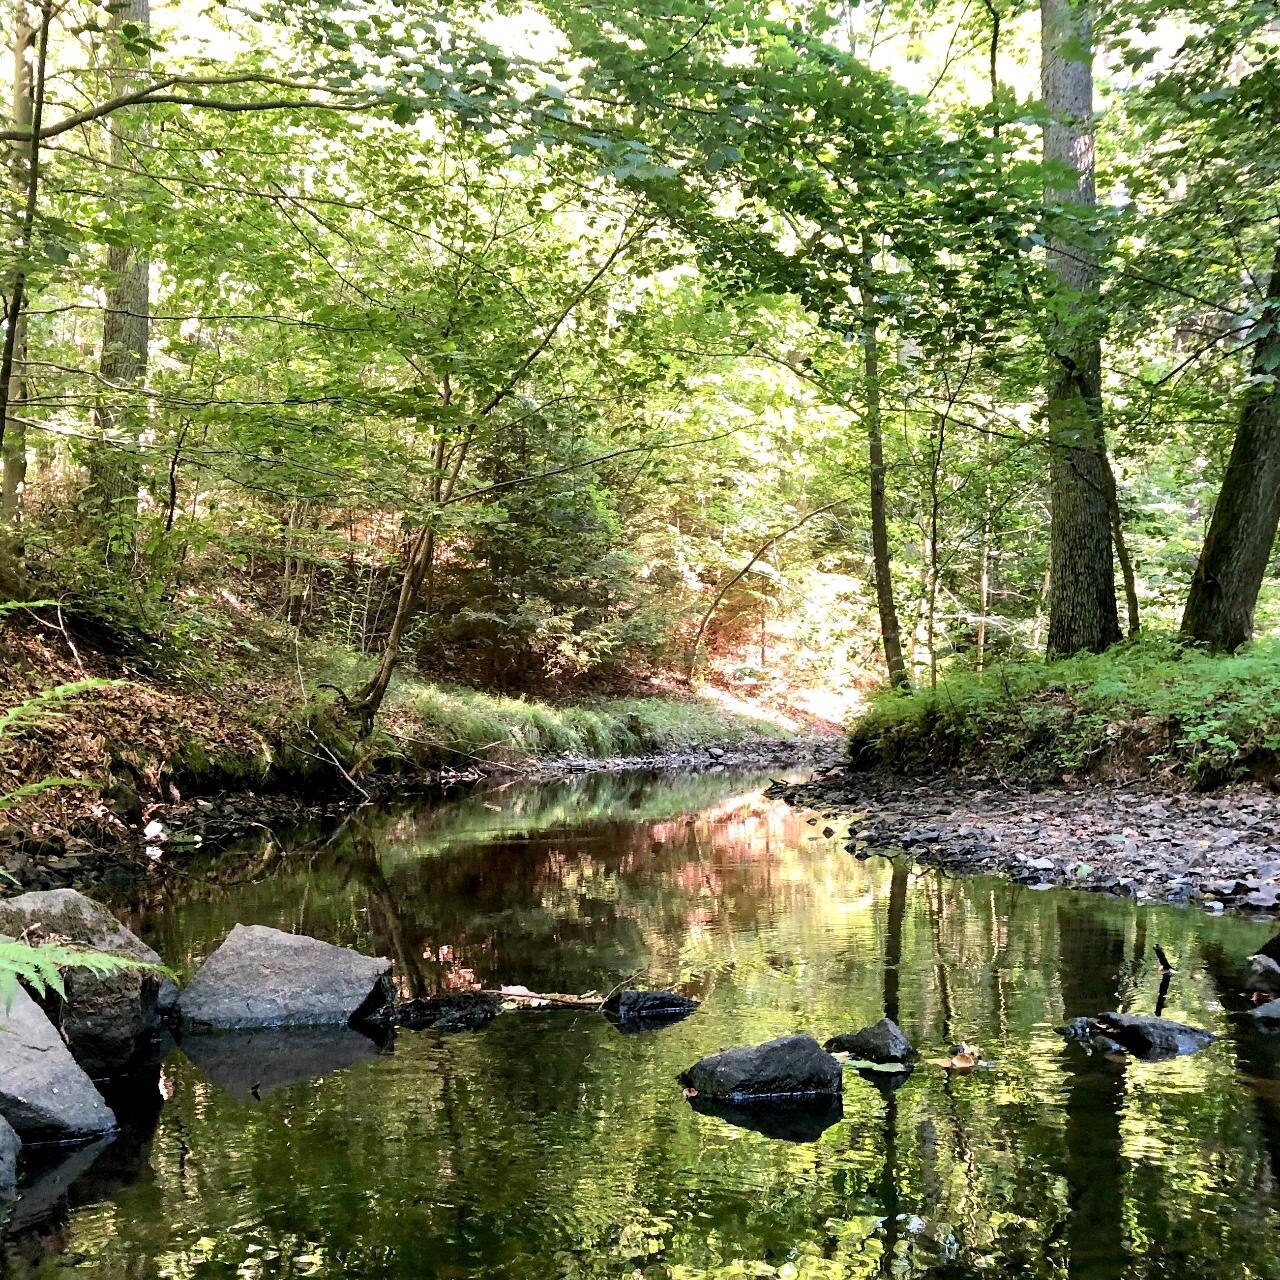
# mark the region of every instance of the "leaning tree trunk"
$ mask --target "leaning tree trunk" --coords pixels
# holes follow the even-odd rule
[[[1195,641],[1220,650],[1233,651],[1251,638],[1256,605],[1280,521],[1280,388],[1258,376],[1248,390],[1218,498],[1190,590],[1182,622],[1182,632]],[[1280,366],[1280,239],[1276,244],[1265,306],[1252,359],[1252,373],[1272,377]]]
[[[27,353],[27,317],[19,299],[19,311],[8,319],[13,326],[12,349],[10,354],[3,437],[0,447],[0,589],[8,596],[21,591],[23,553],[21,523],[26,463],[25,409],[29,396],[25,365]],[[13,0],[13,82],[12,121],[16,130],[32,130],[34,119],[33,61],[36,51],[36,31],[29,21],[26,0]],[[12,182],[18,203],[25,201],[30,181],[30,145],[19,142],[13,144],[11,163]]]
[[[874,576],[882,640],[889,679],[892,686],[906,689],[910,683],[903,655],[900,628],[892,584],[886,496],[886,471],[884,459],[878,359],[878,331],[874,289],[869,279],[870,261],[868,256],[864,263],[865,270],[861,290],[866,409],[870,481],[870,511]]]
[[[135,403],[135,393],[145,378],[147,368],[150,296],[149,281],[150,262],[146,247],[136,242],[110,245],[107,258],[108,279],[99,370],[103,389],[95,408],[96,440],[89,459],[89,499],[97,535],[109,562],[121,567],[132,559],[141,470],[138,451],[146,414]],[[129,174],[136,169],[136,147],[145,140],[145,131],[136,123],[130,131],[128,112],[116,114],[110,125],[112,168],[127,183]],[[112,56],[127,69],[113,77],[116,93],[127,93],[148,60],[131,57],[116,35]],[[149,0],[124,0],[112,9],[116,28],[130,22],[149,33]]]
[[[1081,237],[1066,238],[1051,237],[1047,251],[1064,313],[1050,337],[1051,355],[1046,414],[1050,455],[1051,530],[1048,650],[1052,657],[1084,651],[1099,652],[1121,638],[1114,581],[1113,536],[1108,498],[1109,471],[1102,428],[1100,327],[1098,321],[1099,272],[1095,250]],[[1042,36],[1042,93],[1049,121],[1045,129],[1046,202],[1078,205],[1084,220],[1095,206],[1091,39],[1091,17],[1082,0],[1041,0]],[[1069,184],[1063,184],[1064,169],[1072,175]]]

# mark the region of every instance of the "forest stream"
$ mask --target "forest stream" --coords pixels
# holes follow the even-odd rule
[[[915,868],[906,856],[854,857],[764,790],[767,777],[729,770],[685,776],[633,773],[484,786],[440,803],[361,811],[337,828],[289,831],[118,889],[112,906],[185,979],[236,922],[266,924],[394,958],[400,981],[416,992],[523,984],[537,992],[605,992],[624,983],[678,989],[703,1001],[691,1018],[630,1036],[593,1011],[547,1008],[505,1013],[478,1032],[403,1031],[382,1047],[357,1033],[256,1033],[224,1051],[170,1049],[154,1097],[115,1102],[128,1123],[117,1139],[32,1165],[4,1247],[2,1276],[187,1277],[836,1277],[1262,1277],[1280,1275],[1280,1043],[1257,1031],[1241,994],[1246,958],[1271,930],[1245,918]],[[898,1089],[846,1072],[844,1103],[801,1132],[739,1125],[694,1109],[675,1077],[703,1054],[803,1029],[822,1039],[887,1016],[897,1019],[923,1058]],[[1162,997],[1158,946],[1175,965],[1162,1012],[1220,1034],[1202,1053],[1161,1063],[1090,1054],[1054,1032],[1066,1018],[1112,1009],[1151,1014]],[[977,1046],[990,1065],[962,1075],[932,1063],[956,1041]]]

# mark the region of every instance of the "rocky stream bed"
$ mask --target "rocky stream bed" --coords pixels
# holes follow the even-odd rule
[[[999,873],[1034,887],[1067,886],[1137,899],[1199,905],[1214,912],[1233,906],[1261,913],[1280,911],[1280,793],[1269,787],[1242,784],[1213,794],[1148,792],[1138,788],[1105,786],[1016,789],[996,783],[944,778],[925,781],[834,766],[801,783],[775,782],[769,791],[795,807],[814,811],[808,821],[828,833],[848,830],[847,850],[860,858],[877,853],[904,853],[920,864],[965,874]]]

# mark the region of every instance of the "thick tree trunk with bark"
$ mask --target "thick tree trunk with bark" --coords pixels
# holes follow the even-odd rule
[[[1096,253],[1088,244],[1054,238],[1048,244],[1049,262],[1057,281],[1065,315],[1051,335],[1051,362],[1046,410],[1050,452],[1050,486],[1052,509],[1048,649],[1051,656],[1064,656],[1083,651],[1099,652],[1120,639],[1114,576],[1113,532],[1108,494],[1111,478],[1102,429],[1100,328],[1097,320],[1099,281]],[[1088,210],[1095,206],[1091,23],[1088,8],[1071,0],[1041,0],[1042,38],[1042,94],[1050,120],[1044,131],[1047,203],[1071,203]]]
[[[896,688],[908,688],[909,680],[903,655],[899,622],[893,590],[890,557],[878,361],[878,329],[874,290],[869,280],[864,277],[861,289],[866,408],[870,481],[870,504],[873,562],[878,611],[889,682]],[[869,273],[870,259],[865,264]]]
[[[1183,634],[1214,649],[1233,651],[1251,638],[1257,599],[1273,549],[1280,513],[1280,389],[1273,383],[1255,382],[1248,390],[1212,519],[1192,582],[1182,622]],[[1261,324],[1266,326],[1253,349],[1252,373],[1273,376],[1280,370],[1280,243],[1278,239]]]
[[[147,371],[150,298],[149,287],[150,262],[146,247],[136,243],[109,246],[107,263],[108,279],[99,370],[104,388],[95,409],[96,443],[89,462],[89,494],[91,511],[109,560],[117,564],[131,560],[141,473],[138,450],[146,415],[130,402]],[[114,174],[126,174],[136,168],[135,147],[146,138],[143,126],[124,112],[111,121],[111,160]],[[150,0],[125,0],[112,8],[116,27],[130,22],[149,32]],[[146,61],[116,76],[113,88],[117,94],[129,91]],[[113,55],[122,65],[134,61],[118,46]]]

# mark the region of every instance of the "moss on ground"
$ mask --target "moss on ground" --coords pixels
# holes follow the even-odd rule
[[[1218,785],[1254,771],[1273,772],[1280,752],[1280,644],[1263,641],[1235,655],[1215,655],[1185,646],[1172,636],[1152,636],[1119,645],[1100,655],[1083,655],[1057,662],[1029,661],[997,665],[982,674],[958,673],[948,677],[934,690],[882,694],[852,728],[849,745],[852,761],[861,765],[882,764],[915,773],[962,768],[1033,779],[1078,775],[1150,776],[1198,787]]]

